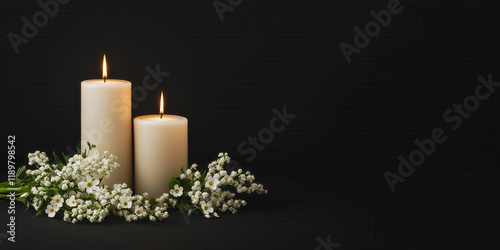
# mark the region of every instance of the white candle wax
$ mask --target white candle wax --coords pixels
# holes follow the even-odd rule
[[[131,135],[132,131],[131,98],[131,82],[122,80],[107,79],[105,83],[103,79],[95,79],[81,82],[81,146],[84,151],[87,147],[87,142],[97,145],[96,149],[101,153],[106,151],[117,156],[120,167],[112,172],[109,179],[103,178],[102,183],[111,186],[116,183],[126,183],[130,188],[132,185],[132,146]]]
[[[138,195],[148,191],[150,197],[159,197],[164,193],[168,192],[168,185],[171,178],[179,176],[181,167],[187,169],[188,157],[188,120],[184,117],[172,115],[163,115],[162,119],[159,115],[151,115],[141,116],[134,118],[134,137],[135,169],[135,190]]]

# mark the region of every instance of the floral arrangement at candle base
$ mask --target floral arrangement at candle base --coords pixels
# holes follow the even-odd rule
[[[89,150],[80,151],[70,159],[63,154],[63,161],[55,153],[53,164],[44,152],[37,151],[28,155],[29,159],[28,165],[35,166],[35,170],[29,170],[24,166],[18,170],[15,181],[0,183],[0,199],[14,199],[38,210],[35,217],[45,213],[51,218],[62,212],[64,220],[73,223],[85,220],[92,222],[100,222],[107,216],[111,214],[125,218],[128,222],[140,219],[148,219],[153,221],[166,219],[169,215],[167,210],[173,209],[190,214],[198,210],[207,218],[219,217],[218,212],[229,211],[235,214],[239,208],[247,203],[243,200],[235,199],[236,194],[232,190],[238,193],[248,193],[267,194],[262,184],[254,183],[255,177],[248,172],[243,173],[241,169],[228,173],[223,166],[231,160],[227,154],[220,153],[217,160],[208,165],[208,171],[199,171],[195,163],[178,177],[171,179],[169,185],[171,191],[157,198],[150,198],[148,194],[134,195],[131,189],[125,184],[116,184],[112,187],[99,186],[101,179],[109,176],[113,170],[119,167],[115,156],[107,152],[101,154],[95,150],[89,153],[95,146],[89,144]]]

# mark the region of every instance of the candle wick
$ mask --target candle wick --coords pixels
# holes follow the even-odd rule
[[[103,80],[104,78],[104,83],[106,83],[106,79],[108,78],[104,77]]]
[[[163,114],[161,114],[160,119],[162,119]]]

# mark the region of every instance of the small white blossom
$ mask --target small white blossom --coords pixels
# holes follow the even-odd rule
[[[66,204],[70,207],[75,207],[77,204],[77,200],[76,202],[75,197],[73,194],[71,197],[66,200]]]
[[[198,171],[196,171],[194,175],[196,179],[200,178],[201,177],[201,173]]]
[[[138,216],[142,217],[144,215],[144,211],[143,207],[139,206],[136,206],[134,210],[135,214]]]
[[[178,197],[182,195],[183,193],[183,187],[181,187],[177,184],[175,184],[174,187],[174,189],[170,190],[170,195],[171,193],[174,197]]]
[[[208,188],[213,189],[211,190],[216,190],[219,183],[219,180],[217,178],[209,176],[206,181],[205,183],[205,187]]]
[[[60,196],[62,195],[58,195],[54,196],[51,202],[51,205],[59,207],[62,207],[63,205],[64,199]]]
[[[131,208],[132,204],[132,202],[130,202],[130,197],[126,196],[128,197],[120,197],[120,203],[122,206],[122,208]]]
[[[79,183],[79,187],[83,190],[86,190],[87,193],[92,193],[95,191],[101,190],[100,189],[98,186],[100,181],[96,179],[94,179],[89,175],[86,176],[86,181],[83,181]]]
[[[48,205],[46,210],[45,211],[48,215],[48,217],[54,217],[56,213],[59,209],[59,207],[57,206]]]
[[[212,203],[211,202],[205,203],[207,202],[203,201],[200,204],[200,205],[205,215],[207,215],[213,212],[214,210],[212,206]]]

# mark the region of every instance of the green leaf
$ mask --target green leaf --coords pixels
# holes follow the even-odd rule
[[[69,160],[68,156],[66,156],[63,152],[62,155],[65,161],[65,164],[69,163],[68,162],[68,158]]]
[[[77,147],[76,150],[77,148],[77,154],[81,154],[81,149]]]
[[[207,172],[205,169],[201,174],[200,178],[199,179],[199,180],[202,184],[205,180],[205,179]]]
[[[181,173],[184,174],[183,165],[181,168]]]
[[[56,162],[61,168],[65,166],[55,152],[53,152],[54,158],[54,159]]]
[[[42,213],[42,210],[41,210],[37,211],[37,212],[34,217],[36,218],[37,217]]]
[[[48,203],[49,202],[45,201],[37,208],[39,209],[37,213],[36,213],[34,217],[36,218],[37,217],[47,208]]]
[[[180,186],[182,186],[181,182],[180,181],[180,180],[175,177],[172,177],[172,178],[169,183],[169,189],[173,189],[176,183],[177,184]]]
[[[55,186],[59,186],[64,180],[65,179],[61,178],[53,185]]]
[[[89,152],[90,154],[90,151],[94,148],[96,148],[96,145],[92,144],[89,142],[87,142],[87,144]]]
[[[23,166],[19,169],[18,170],[16,174],[16,179],[21,180],[23,180],[25,176],[26,167],[25,165]]]
[[[82,156],[83,158],[87,158],[88,154],[90,154],[90,151],[94,148],[96,148],[96,145],[92,144],[89,142],[87,142],[88,150],[87,149],[83,152]]]
[[[150,204],[153,205],[157,204],[156,200],[154,198],[150,198],[149,201]]]

